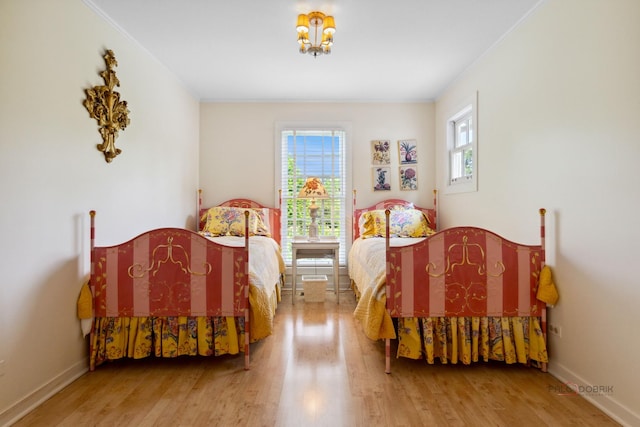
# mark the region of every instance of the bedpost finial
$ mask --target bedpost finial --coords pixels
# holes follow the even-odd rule
[[[90,214],[91,217],[94,217],[96,215],[96,211],[94,210],[90,210],[89,214]]]
[[[546,213],[546,209],[544,208],[540,208],[539,211],[541,216],[544,216]]]

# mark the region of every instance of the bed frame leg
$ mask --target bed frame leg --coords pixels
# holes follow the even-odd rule
[[[250,370],[250,360],[249,349],[249,345],[246,345],[245,348],[245,363],[244,370]]]
[[[245,311],[245,332],[244,355],[244,370],[246,371],[250,369],[250,334],[249,330],[250,326],[249,319],[249,311],[248,307]]]
[[[250,370],[250,334],[249,330],[250,326],[249,315],[249,308],[245,308],[245,332],[244,355],[244,370]],[[248,290],[248,285],[247,288]]]
[[[250,330],[251,326],[250,321],[250,302],[249,297],[250,295],[248,278],[249,276],[249,210],[244,210],[245,222],[245,230],[244,234],[245,238],[244,246],[245,250],[245,263],[244,270],[246,281],[244,288],[244,300],[245,307],[244,311],[245,323],[245,370],[250,370]]]
[[[388,337],[385,340],[385,373],[390,375],[391,371],[391,367],[390,365],[391,359],[390,355],[391,351],[391,341]]]

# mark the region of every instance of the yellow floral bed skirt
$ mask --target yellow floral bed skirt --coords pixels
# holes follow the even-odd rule
[[[542,363],[548,362],[548,357],[539,317],[430,317],[428,318],[398,318],[398,356],[416,359],[423,358],[432,365],[438,358],[442,364],[453,363],[470,364],[474,362],[494,360],[510,363],[527,363],[532,360]]]
[[[97,366],[107,360],[114,360],[122,358],[132,358],[137,359],[150,356],[163,357],[175,357],[183,355],[200,355],[205,356],[229,354],[237,354],[243,347],[239,344],[244,342],[244,319],[229,317],[180,317],[116,317],[96,318],[91,346],[91,359]]]
[[[244,351],[245,329],[245,318],[222,317],[168,316],[170,317],[110,317],[94,318],[90,347],[90,365],[97,366],[108,360],[127,358],[139,359],[151,356],[168,358],[186,355],[193,356],[218,356],[226,354],[237,354]],[[252,286],[250,288],[250,309],[251,330],[250,341],[254,342],[269,336],[273,331],[273,319],[277,305],[281,298],[280,288],[278,284],[270,298]]]

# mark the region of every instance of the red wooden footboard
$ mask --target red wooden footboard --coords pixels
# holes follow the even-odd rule
[[[457,227],[444,230],[417,244],[403,247],[390,247],[387,252],[388,276],[387,306],[392,317],[493,316],[539,316],[543,304],[536,299],[536,288],[542,264],[542,246],[529,246],[510,242],[487,230],[471,227]]]
[[[443,230],[416,244],[400,247],[391,247],[388,236],[386,240],[386,284],[387,308],[391,317],[475,317],[540,316],[544,333],[546,328],[546,305],[536,298],[538,279],[545,261],[544,242],[544,220],[545,210],[541,208],[541,245],[525,245],[511,242],[490,231],[474,227],[457,227]],[[390,372],[390,340],[386,341],[387,372]],[[390,211],[386,209],[387,219],[386,235],[389,236]]]
[[[95,211],[91,211],[91,274],[90,285],[94,301],[94,312],[96,317],[197,316],[232,316],[245,318],[245,369],[249,368],[249,281],[248,266],[249,254],[248,211],[245,215],[245,247],[230,247],[217,244],[193,231],[176,228],[164,228],[148,231],[124,243],[108,247],[96,247],[94,243],[95,237]]]

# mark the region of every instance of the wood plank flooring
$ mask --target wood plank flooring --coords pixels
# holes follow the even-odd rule
[[[356,301],[351,293],[343,293],[337,306],[334,294],[328,293],[325,303],[306,303],[298,295],[295,306],[291,304],[291,294],[285,292],[275,318],[275,334],[251,346],[251,370],[243,371],[243,356],[207,358],[150,359],[110,363],[86,374],[19,421],[14,426],[240,426],[519,426],[611,426],[619,425],[578,395],[562,395],[557,392],[563,385],[555,378],[536,369],[495,363],[470,366],[428,365],[422,361],[392,359],[392,375],[384,374],[384,344],[365,338],[352,316]]]

